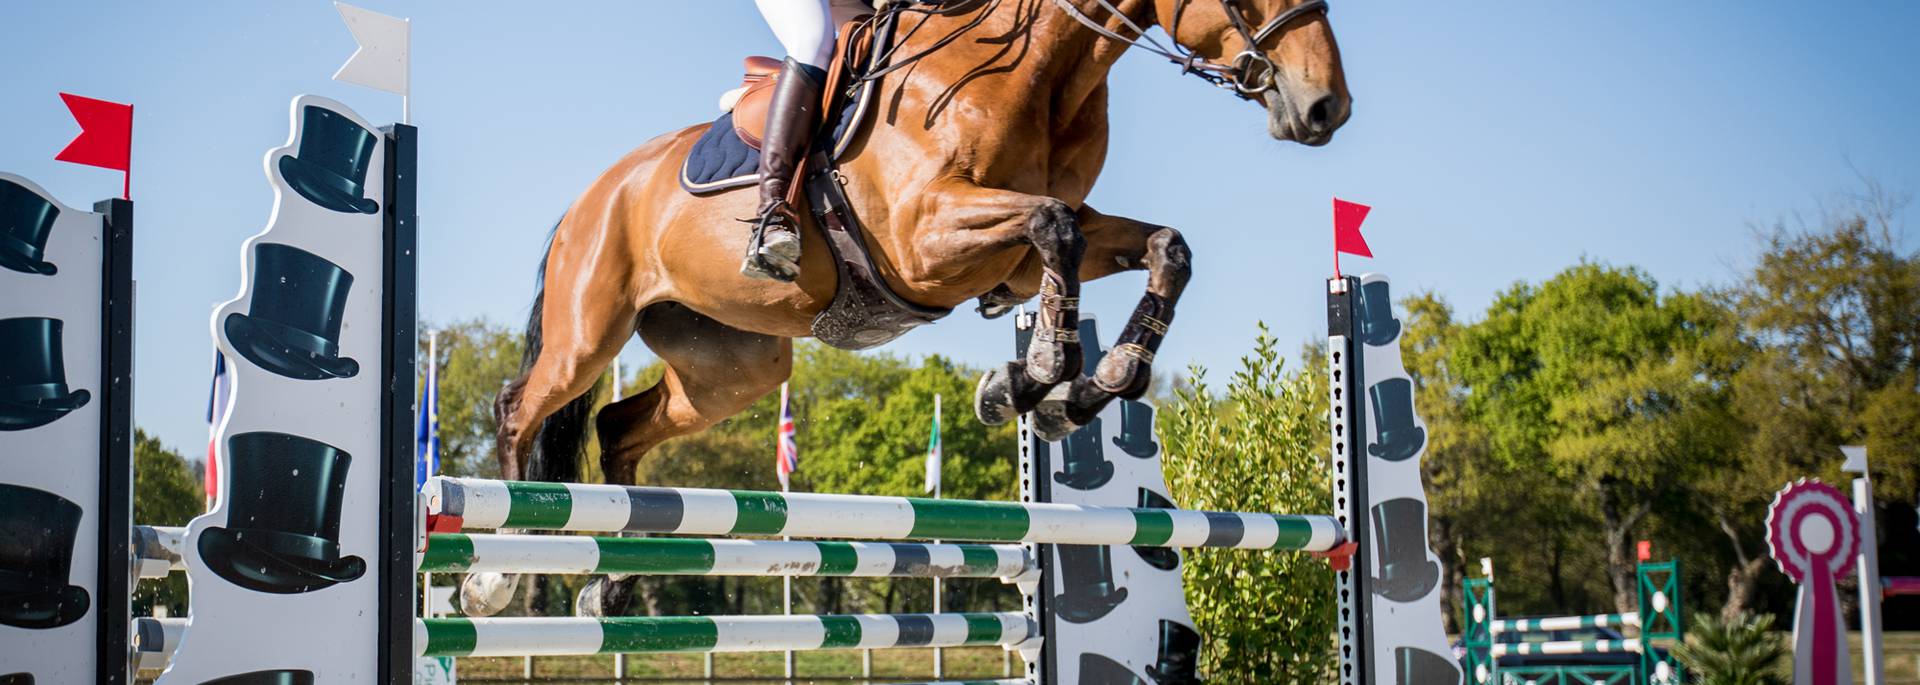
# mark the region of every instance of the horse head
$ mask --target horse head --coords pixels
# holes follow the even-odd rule
[[[1154,19],[1176,43],[1192,53],[1186,56],[1188,69],[1263,105],[1268,112],[1268,129],[1273,138],[1315,146],[1326,144],[1351,115],[1351,104],[1338,47],[1327,16],[1325,0],[1151,0]]]

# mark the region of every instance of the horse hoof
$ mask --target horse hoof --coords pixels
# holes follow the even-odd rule
[[[1017,414],[1014,408],[1012,383],[1014,370],[1012,363],[990,369],[982,375],[976,387],[975,408],[977,417],[984,425],[995,426],[1003,424],[1015,418]]]
[[[614,578],[609,576],[596,576],[588,581],[575,596],[574,611],[575,616],[599,618],[622,615],[631,593],[629,577]]]
[[[485,617],[497,614],[504,610],[512,599],[517,589],[521,576],[517,574],[485,573],[469,574],[462,579],[460,589],[462,615],[474,617]]]
[[[1076,423],[1070,415],[1067,399],[1069,395],[1069,384],[1061,384],[1047,394],[1046,398],[1033,408],[1032,415],[1032,431],[1044,441],[1053,442],[1065,439],[1083,424]]]

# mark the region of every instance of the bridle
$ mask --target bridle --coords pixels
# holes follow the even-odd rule
[[[1103,37],[1156,54],[1182,67],[1182,73],[1193,75],[1248,100],[1255,100],[1259,94],[1271,90],[1279,92],[1276,81],[1277,65],[1259,49],[1259,44],[1285,29],[1296,20],[1315,12],[1324,14],[1328,11],[1327,0],[1306,0],[1276,15],[1257,28],[1250,27],[1238,0],[1218,0],[1232,26],[1244,42],[1245,49],[1224,64],[1208,60],[1179,44],[1176,38],[1171,49],[1164,46],[1108,0],[1096,0],[1097,5],[1138,36],[1131,38],[1109,29],[1078,8],[1072,0],[1054,0],[1055,4],[1076,20]],[[1166,29],[1169,37],[1177,37],[1181,15],[1192,0],[1180,0]]]

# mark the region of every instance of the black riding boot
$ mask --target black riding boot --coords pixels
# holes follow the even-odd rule
[[[760,151],[760,201],[753,235],[741,268],[742,273],[750,277],[792,282],[798,275],[801,246],[796,219],[786,201],[795,169],[808,152],[811,135],[817,126],[825,71],[787,58],[782,66],[769,107],[766,128]]]

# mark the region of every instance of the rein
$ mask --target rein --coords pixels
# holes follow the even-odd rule
[[[1054,0],[1054,4],[1080,23],[1101,36],[1160,56],[1182,67],[1182,73],[1193,75],[1220,88],[1230,90],[1243,99],[1254,100],[1258,94],[1270,90],[1278,92],[1275,78],[1278,68],[1257,46],[1298,19],[1312,12],[1327,13],[1327,0],[1306,0],[1273,17],[1256,29],[1248,25],[1238,0],[1218,0],[1229,20],[1247,47],[1225,64],[1211,61],[1180,45],[1175,38],[1170,50],[1108,0],[1095,0],[1100,8],[1120,21],[1123,26],[1138,35],[1133,39],[1108,28],[1075,5],[1073,0]],[[1176,7],[1174,16],[1166,30],[1170,37],[1177,36],[1181,16],[1189,3],[1183,0]]]

